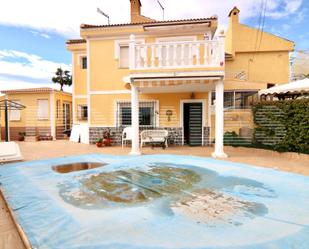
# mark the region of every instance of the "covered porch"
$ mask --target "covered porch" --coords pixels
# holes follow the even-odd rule
[[[191,140],[190,145],[211,145],[210,137],[206,139],[206,132],[205,128],[210,128],[211,118],[210,108],[211,92],[215,92],[216,96],[215,114],[215,149],[211,156],[218,158],[226,158],[227,156],[224,151],[223,146],[224,124],[224,118],[223,99],[224,89],[223,76],[217,72],[209,72],[199,71],[201,72],[183,73],[168,72],[155,74],[150,73],[142,74],[133,74],[123,79],[127,88],[131,90],[131,113],[132,135],[131,155],[141,155],[140,140],[140,131],[144,128],[140,126],[140,111],[141,97],[150,94],[164,94],[168,96],[170,94],[177,94],[190,93],[190,98],[181,99],[181,97],[177,100],[179,105],[179,124],[182,134],[181,138],[183,146],[188,137],[186,127],[190,122]],[[164,129],[164,127],[158,124],[154,129]],[[204,94],[208,94],[207,99],[199,97]],[[168,116],[169,109],[165,112]],[[210,141],[206,142],[207,139]]]

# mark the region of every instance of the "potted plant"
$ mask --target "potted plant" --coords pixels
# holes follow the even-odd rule
[[[25,139],[26,133],[24,132],[19,132],[18,142],[19,141],[24,141]]]
[[[110,146],[112,145],[112,141],[111,137],[110,130],[105,130],[103,134],[103,144],[106,146]]]
[[[103,139],[101,138],[96,141],[96,146],[99,147],[103,147]]]

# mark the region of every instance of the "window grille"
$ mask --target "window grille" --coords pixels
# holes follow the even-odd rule
[[[156,127],[156,102],[154,101],[147,101],[143,102],[139,102],[139,125],[142,127]],[[118,101],[117,104],[117,112],[116,116],[117,120],[117,127],[122,127],[131,126],[132,124],[131,102],[127,101]]]

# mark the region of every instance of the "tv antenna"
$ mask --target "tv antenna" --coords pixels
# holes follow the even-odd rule
[[[108,15],[105,13],[99,8],[97,8],[97,12],[102,15],[108,19],[108,25],[110,25],[110,19],[109,15]]]
[[[157,0],[157,1],[159,5],[162,10],[163,14],[163,22],[165,18],[165,17],[164,13],[165,9],[159,0]]]

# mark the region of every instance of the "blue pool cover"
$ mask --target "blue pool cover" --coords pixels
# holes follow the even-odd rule
[[[241,164],[226,162],[212,159],[187,156],[163,155],[156,155],[135,157],[92,154],[38,161],[26,162],[0,166],[0,188],[13,212],[16,219],[23,229],[33,248],[58,248],[142,249],[170,248],[187,249],[213,249],[217,248],[242,249],[309,249],[309,177]],[[96,162],[108,165],[93,169],[62,174],[51,169],[55,166],[77,162]]]

